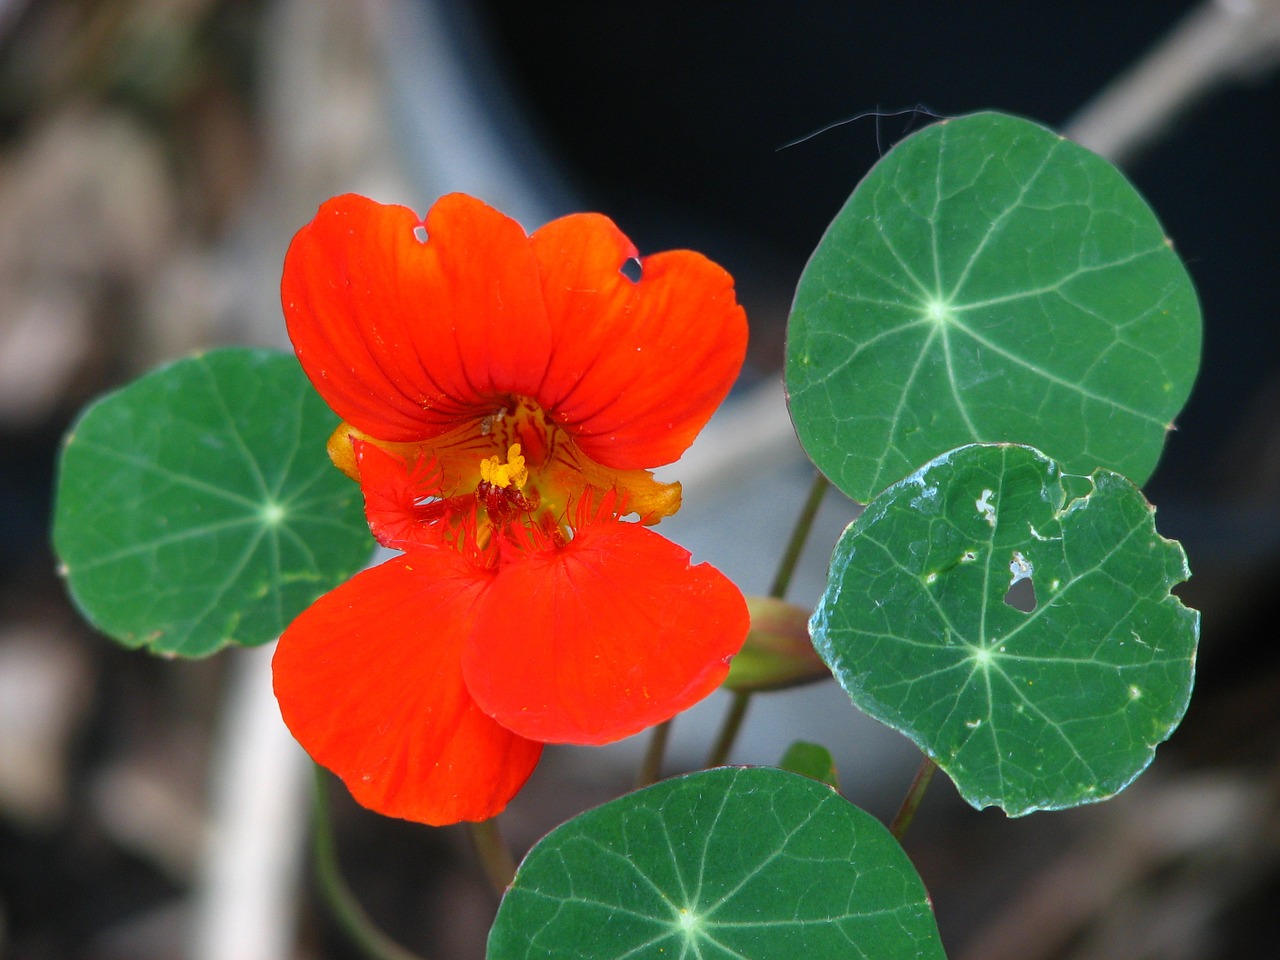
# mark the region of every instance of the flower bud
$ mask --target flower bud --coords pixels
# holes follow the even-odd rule
[[[808,631],[809,612],[795,605],[770,597],[747,597],[751,626],[746,641],[740,652],[734,656],[724,687],[737,692],[755,692],[781,689],[816,681],[830,676],[829,670],[812,647]]]

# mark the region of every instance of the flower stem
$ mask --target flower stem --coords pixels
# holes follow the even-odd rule
[[[640,769],[637,776],[636,787],[641,788],[655,783],[659,778],[674,717],[653,727],[645,755]]]
[[[830,483],[821,472],[817,472],[814,480],[780,562],[770,589],[769,596],[780,599],[784,598],[824,496]]]
[[[324,770],[317,765],[315,771],[313,799],[314,813],[313,855],[316,878],[333,917],[354,945],[371,960],[423,960],[419,956],[405,949],[391,939],[374,924],[343,879],[338,864]]]
[[[903,800],[889,827],[890,832],[900,842],[912,822],[937,767],[936,763],[926,755],[919,767]]]
[[[468,823],[470,833],[484,873],[499,897],[503,895],[514,879],[516,868],[515,862],[509,849],[504,842],[498,829],[496,817],[484,821]]]
[[[707,759],[705,766],[709,768],[721,766],[725,764],[744,719],[752,694],[746,691],[735,691],[721,728],[720,733]]]
[[[781,559],[769,592],[770,597],[782,599],[788,591],[794,572],[829,484],[822,472],[816,472],[815,478],[803,505]],[[751,697],[751,692],[734,692],[734,698],[724,719],[720,733],[707,759],[706,768],[721,766],[726,762],[743,722]]]

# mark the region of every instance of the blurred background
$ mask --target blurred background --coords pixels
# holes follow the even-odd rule
[[[225,653],[201,662],[166,661],[118,648],[81,623],[65,598],[47,540],[58,441],[83,402],[156,364],[202,347],[231,342],[284,346],[277,285],[287,241],[327,196],[351,190],[424,211],[442,192],[471,191],[533,228],[562,213],[593,208],[611,215],[644,252],[692,246],[731,270],[751,321],[753,342],[741,385],[674,476],[686,481],[686,509],[662,529],[753,592],[763,592],[811,476],[789,430],[779,382],[787,308],[804,261],[856,182],[889,146],[934,118],[994,107],[1064,129],[1119,161],[1161,217],[1198,286],[1206,322],[1202,376],[1149,488],[1163,534],[1183,540],[1196,576],[1178,593],[1204,614],[1199,687],[1187,720],[1134,789],[1099,807],[1018,819],[967,809],[938,777],[906,842],[932,895],[949,956],[979,958],[1253,958],[1273,954],[1280,926],[1280,656],[1274,607],[1280,580],[1280,9],[1276,0],[1047,4],[688,2],[519,4],[485,0],[0,0],[0,956],[10,960],[357,957],[325,914],[306,873],[307,770],[262,697],[263,651]],[[364,813],[334,789],[339,851],[348,877],[373,917],[406,946],[437,960],[478,957],[495,906],[459,830],[432,830]],[[793,738],[821,739],[838,755],[846,796],[881,817],[890,817],[919,759],[906,740],[861,719],[832,683],[757,699],[735,761],[773,763]],[[642,743],[595,751],[553,750],[503,820],[508,838],[522,851],[556,823],[625,789]],[[820,592],[829,549],[856,507],[829,495],[792,597],[811,604]],[[677,725],[669,773],[695,765],[725,705],[716,697]]]

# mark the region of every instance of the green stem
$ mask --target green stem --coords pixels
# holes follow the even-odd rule
[[[333,917],[355,946],[371,960],[423,960],[419,956],[405,949],[392,940],[373,923],[341,876],[334,838],[325,772],[317,764],[315,771],[313,801],[314,813],[313,855],[316,878]]]
[[[818,472],[811,487],[781,560],[769,593],[770,597],[781,599],[785,596],[802,552],[811,530],[819,508],[830,483],[824,475]]]
[[[641,788],[653,784],[659,779],[669,737],[674,718],[657,725],[653,728],[645,755],[641,767],[637,776],[636,787]]]
[[[798,562],[813,526],[818,511],[829,485],[825,476],[817,472],[782,556],[768,595],[779,600],[787,593]],[[706,767],[722,766],[726,761],[743,723],[752,693],[739,691],[734,693],[734,698],[723,722],[721,730],[707,760]]]
[[[725,764],[744,719],[752,694],[746,691],[735,691],[729,708],[722,725],[719,736],[708,756],[705,766],[709,768],[721,766]]]
[[[889,827],[890,832],[900,842],[910,826],[937,767],[936,763],[930,758],[926,756],[917,771],[900,806]]]
[[[496,817],[484,821],[468,823],[470,833],[485,876],[500,897],[504,894],[514,879],[516,868],[515,862],[498,829]]]

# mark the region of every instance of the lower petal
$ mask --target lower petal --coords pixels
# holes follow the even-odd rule
[[[492,583],[492,574],[477,569],[455,550],[419,549],[364,572],[318,600],[292,623],[282,636],[273,661],[274,687],[286,725],[312,758],[338,775],[361,804],[383,814],[436,825],[487,819],[501,811],[529,777],[543,747],[498,725],[478,709],[463,683],[460,654],[472,628],[476,606]]]
[[[473,638],[463,650],[463,668],[467,686],[481,708],[506,728],[533,740],[590,744],[613,742],[671,717],[709,695],[725,678],[730,657],[741,647],[750,624],[745,602],[737,587],[710,565],[691,566],[689,552],[637,524],[601,521],[579,529],[568,546],[511,557],[506,553],[493,584],[478,606]]]

